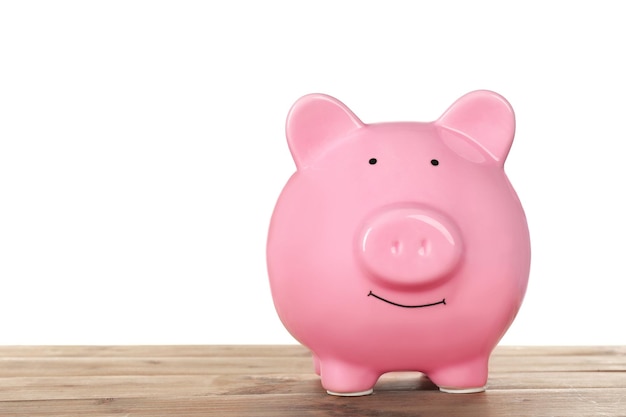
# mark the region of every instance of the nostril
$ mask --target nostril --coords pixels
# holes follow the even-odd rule
[[[391,250],[392,255],[398,256],[401,254],[402,250],[402,243],[398,240],[396,240],[392,242],[390,250]]]
[[[418,254],[421,256],[426,256],[430,255],[432,246],[430,240],[426,239],[423,239],[420,243],[418,249]]]

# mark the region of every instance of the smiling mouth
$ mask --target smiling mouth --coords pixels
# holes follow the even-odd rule
[[[416,305],[405,305],[393,302],[377,295],[370,291],[368,295],[368,296],[372,296],[380,300],[389,304],[404,308],[418,308],[429,307],[438,305],[443,304],[441,305],[446,305],[446,303],[445,298],[437,302],[432,303],[428,304]]]

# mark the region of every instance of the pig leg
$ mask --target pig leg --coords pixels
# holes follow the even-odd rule
[[[340,396],[362,396],[371,394],[376,383],[380,375],[368,368],[336,360],[321,360],[320,365],[322,386],[327,390],[328,394]]]
[[[488,374],[488,357],[484,358],[479,358],[451,365],[431,371],[427,374],[431,381],[437,385],[442,392],[451,393],[476,393],[485,391]]]

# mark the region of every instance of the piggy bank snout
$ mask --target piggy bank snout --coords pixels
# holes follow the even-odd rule
[[[444,279],[459,263],[463,251],[461,236],[454,222],[442,213],[430,209],[414,208],[388,209],[370,218],[365,224],[358,239],[358,252],[363,265],[375,277],[384,283],[395,286],[415,286],[431,284]]]

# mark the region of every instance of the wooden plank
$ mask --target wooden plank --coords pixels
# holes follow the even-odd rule
[[[0,403],[0,411],[3,417],[34,416],[130,416],[134,417],[151,416],[218,416],[222,417],[241,416],[275,417],[357,416],[365,417],[384,416],[516,416],[624,416],[626,412],[624,401],[626,389],[583,389],[579,390],[541,390],[497,391],[467,395],[444,394],[434,391],[403,392],[397,391],[356,398],[334,397],[324,393],[310,394],[266,395],[149,398],[105,398],[85,400],[57,400],[4,402]]]
[[[626,346],[540,346],[497,346],[494,351],[494,355],[499,356],[575,356],[621,356],[626,355]]]
[[[134,357],[150,356],[155,357],[202,357],[209,356],[232,357],[245,357],[249,356],[264,357],[300,357],[309,355],[308,349],[303,346],[294,344],[295,345],[159,345],[99,346],[0,346],[0,356],[16,356],[20,357],[41,356]],[[626,346],[497,346],[493,353],[498,356],[613,356],[626,355]]]
[[[577,355],[567,356],[553,355],[541,356],[537,355],[533,356],[505,356],[493,355],[490,361],[490,370],[497,370],[501,372],[537,372],[554,371],[552,372],[565,371],[569,372],[576,371],[595,371],[599,370],[608,371],[626,371],[626,355],[605,356],[601,355]]]
[[[137,376],[33,377],[0,378],[0,401],[32,401],[44,398],[58,400],[69,399],[126,398],[172,396],[245,395],[324,393],[319,377],[311,372],[305,375],[281,374],[249,375],[208,375],[166,376],[162,375],[157,378],[150,376]],[[529,374],[511,373],[495,373],[489,376],[488,391],[502,390],[543,389],[626,388],[626,373],[616,372],[574,372],[556,373],[546,372]],[[418,373],[403,373],[386,374],[381,378],[375,388],[375,392],[437,390],[437,388],[429,379]]]
[[[0,357],[19,357],[23,358],[32,357],[141,357],[244,357],[310,357],[309,351],[301,345],[139,345],[117,346],[113,345],[91,346],[83,346],[73,345],[71,346],[0,346]]]
[[[312,373],[313,367],[311,358],[241,357],[193,357],[189,358],[183,357],[176,358],[170,357],[92,357],[64,357],[44,358],[40,357],[26,358],[0,358],[0,377],[37,376],[90,376],[125,375],[196,375],[219,374],[264,374],[269,372],[282,373]]]
[[[305,359],[311,356],[307,349],[299,345],[218,345],[212,346],[173,345],[169,346],[0,346],[0,360],[15,358],[72,358],[76,357],[99,358],[199,358],[301,358]],[[556,356],[557,361],[566,362],[569,357],[579,362],[590,361],[597,362],[610,357],[611,361],[615,360],[620,364],[626,363],[626,346],[589,346],[585,347],[575,346],[553,346],[549,348],[534,346],[523,347],[507,346],[498,346],[492,356],[492,361],[500,360],[509,363],[516,363],[509,357],[518,357],[518,361],[530,362],[539,361],[548,361],[553,362]]]
[[[289,356],[285,357],[273,356],[225,356],[203,357],[135,356],[129,357],[99,356],[90,357],[84,356],[22,357],[0,357],[0,377],[37,376],[72,376],[87,375],[94,376],[117,375],[164,375],[193,374],[198,375],[217,374],[311,373],[312,369],[312,361],[309,354],[303,356]],[[494,354],[490,362],[490,369],[502,372],[541,372],[550,371],[587,372],[600,370],[607,371],[626,371],[626,355],[584,355],[562,356],[555,355],[541,356],[537,355],[501,356]]]
[[[280,357],[310,357],[309,351],[303,345],[293,345],[156,345],[102,346],[0,346],[0,357],[147,357]],[[525,357],[534,356],[626,356],[626,346],[498,346],[494,351],[494,356],[521,356]]]

